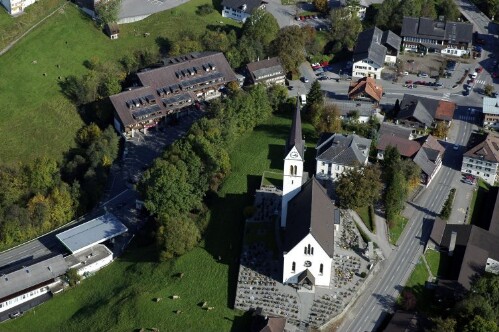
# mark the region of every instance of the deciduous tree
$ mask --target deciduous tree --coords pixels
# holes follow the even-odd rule
[[[109,0],[105,1],[99,1],[95,6],[95,10],[99,18],[103,25],[105,24],[117,22],[118,20],[118,16],[121,4],[121,0]]]
[[[329,9],[328,1],[326,0],[313,0],[313,4],[314,6],[317,10],[318,11],[322,13],[327,13]]]
[[[380,177],[381,175],[381,171],[377,165],[370,165],[363,167],[354,167],[344,172],[340,177],[338,181],[336,191],[340,201],[340,205],[344,208],[354,209],[366,206],[373,205],[380,197],[382,185]]]

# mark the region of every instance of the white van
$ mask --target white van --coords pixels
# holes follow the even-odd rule
[[[301,105],[305,105],[306,103],[306,95],[304,94],[300,95],[299,97]]]

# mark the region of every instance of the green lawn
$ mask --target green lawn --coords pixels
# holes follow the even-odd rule
[[[63,10],[51,17],[31,32],[7,53],[0,57],[0,103],[2,107],[2,118],[0,122],[0,134],[3,138],[3,143],[0,147],[0,161],[7,163],[14,163],[44,155],[57,159],[72,146],[76,130],[81,127],[82,121],[74,105],[67,100],[60,91],[59,80],[71,75],[81,76],[87,69],[83,66],[84,61],[94,57],[103,60],[119,61],[125,53],[141,49],[168,50],[169,42],[176,39],[186,31],[201,35],[208,27],[219,26],[237,28],[234,21],[224,18],[216,11],[206,16],[199,16],[194,13],[199,5],[212,2],[207,0],[192,0],[184,5],[152,16],[143,21],[120,26],[120,38],[112,41],[101,32],[87,16],[79,11],[75,5],[68,3]],[[10,18],[3,13],[0,17],[0,26],[8,26]],[[184,22],[196,22],[187,26]],[[144,37],[146,32],[151,35]]]
[[[428,280],[429,274],[424,263],[421,258],[420,258],[408,280],[406,284],[406,287],[411,287],[419,285],[423,285],[424,287],[425,282]]]
[[[265,124],[258,127],[235,144],[238,148],[231,153],[232,172],[225,182],[217,198],[209,198],[212,214],[212,218],[202,245],[175,261],[159,264],[152,261],[155,254],[152,247],[134,247],[121,258],[74,289],[62,294],[19,319],[0,325],[0,331],[32,331],[35,325],[37,331],[131,331],[144,327],[156,327],[163,331],[246,331],[249,320],[241,313],[229,309],[234,299],[237,270],[236,260],[239,255],[243,226],[243,208],[252,204],[252,192],[248,193],[253,178],[259,178],[265,170],[279,171],[282,166],[284,144],[291,118],[274,116]],[[197,305],[205,300],[216,309],[207,313]],[[304,124],[304,132],[311,135],[311,126]],[[177,294],[182,298],[174,301],[167,297]],[[180,280],[174,276],[181,271],[185,276]],[[157,303],[152,300],[160,296],[163,300]],[[183,314],[175,315],[174,310],[181,310]]]
[[[26,8],[23,14],[17,17],[13,17],[7,13],[7,11],[0,7],[0,31],[2,31],[0,38],[0,50],[7,46],[11,42],[20,36],[30,28],[67,1],[61,0],[41,0]]]
[[[437,251],[433,250],[428,250],[425,255],[426,260],[429,266],[433,276],[435,276],[435,277],[439,275],[439,269],[440,265],[441,253]]]
[[[263,177],[262,183],[263,185],[272,186],[282,189],[283,183],[283,173],[281,172],[272,172],[266,171],[268,172],[264,172]]]
[[[403,217],[404,216],[399,215],[396,220],[389,224],[389,232],[390,240],[392,244],[396,244],[406,225],[408,221],[407,218]]]
[[[369,207],[363,207],[355,210],[358,214],[366,226],[371,232],[375,233],[375,227],[374,220],[372,220],[371,215],[369,209]]]
[[[428,279],[429,275],[428,271],[424,263],[421,258],[420,258],[409,278],[404,289],[404,291],[413,293],[416,300],[415,307],[420,311],[428,311],[430,307],[431,303],[432,295],[432,291],[425,288],[425,284]]]

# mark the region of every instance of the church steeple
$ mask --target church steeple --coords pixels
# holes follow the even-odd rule
[[[302,136],[302,128],[301,117],[300,104],[298,98],[297,99],[295,112],[293,116],[291,130],[286,145],[286,149],[285,153],[286,155],[290,152],[293,147],[295,147],[302,158],[304,157],[304,142]]]
[[[284,160],[283,181],[283,189],[281,209],[281,227],[286,227],[287,211],[288,203],[301,189],[303,178],[304,154],[305,143],[302,137],[302,131],[300,109],[300,105],[298,101],[297,103],[291,126],[290,134],[286,143],[286,155]]]

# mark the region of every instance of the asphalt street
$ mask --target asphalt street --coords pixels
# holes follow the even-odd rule
[[[391,311],[396,299],[403,287],[424,249],[424,245],[431,231],[432,223],[435,217],[439,213],[442,206],[456,177],[460,177],[459,166],[460,161],[450,154],[444,158],[444,165],[432,182],[415,201],[409,203],[404,214],[410,218],[407,226],[398,243],[397,249],[383,262],[380,273],[373,282],[360,297],[347,315],[345,321],[338,331],[372,331],[377,328],[387,313]],[[455,143],[464,146],[471,132],[471,126],[465,127],[460,120],[455,126],[454,130],[461,133]],[[453,149],[449,143],[447,150]]]

